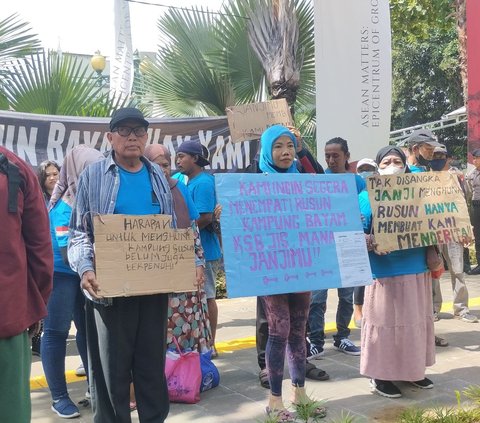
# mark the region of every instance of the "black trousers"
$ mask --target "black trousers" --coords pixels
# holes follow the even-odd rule
[[[146,296],[115,298],[111,307],[87,301],[87,336],[91,382],[92,403],[95,423],[130,423],[129,392],[130,381],[134,382],[139,420],[143,423],[163,423],[168,415],[169,407],[168,391],[164,371],[165,364],[168,298],[166,293]]]

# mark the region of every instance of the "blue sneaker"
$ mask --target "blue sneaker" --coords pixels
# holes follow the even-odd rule
[[[359,356],[361,353],[361,349],[358,347],[351,341],[347,338],[343,338],[334,342],[334,347],[338,350],[346,354],[355,356]]]
[[[68,396],[58,400],[54,400],[51,408],[59,417],[67,419],[79,417],[80,415],[79,410],[75,404],[71,400]]]
[[[325,353],[323,347],[314,344],[310,342],[311,341],[307,338],[306,346],[307,360],[308,361],[310,361],[316,359],[320,359]]]

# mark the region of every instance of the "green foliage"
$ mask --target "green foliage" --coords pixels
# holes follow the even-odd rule
[[[432,30],[428,38],[424,40],[405,43],[398,43],[392,54],[393,64],[392,116],[392,129],[398,129],[441,119],[444,114],[463,106],[462,89],[458,56],[458,43],[456,31],[452,29],[447,31]],[[441,141],[458,157],[465,157],[466,149],[466,126],[457,126],[437,132]]]
[[[402,413],[399,418],[398,423],[478,423],[480,420],[480,409],[477,405],[480,405],[480,386],[470,386],[460,394],[460,392],[456,391],[455,392],[458,404],[457,407],[437,407],[430,409],[409,408]],[[464,407],[461,402],[461,394],[462,394],[474,402],[476,406],[471,406],[468,404]]]
[[[258,3],[254,0],[239,1],[231,0],[224,4],[221,15],[211,14],[201,8],[190,10],[171,9],[159,19],[158,24],[162,40],[168,43],[159,49],[155,62],[149,64],[144,74],[145,91],[149,100],[154,106],[154,114],[166,116],[201,116],[224,115],[228,106],[265,100],[267,95],[265,73],[250,46],[247,33],[248,11]],[[297,99],[297,111],[303,115],[303,120],[312,118],[310,111],[314,108],[313,6],[308,0],[295,0],[295,5],[299,27],[299,40],[302,47],[303,63],[301,71],[301,84]]]
[[[40,45],[40,42],[35,35],[30,33],[30,29],[27,23],[19,20],[18,15],[14,14],[0,21],[0,110],[4,110],[8,109],[8,101],[4,89],[8,81],[8,67],[13,60],[26,56],[37,51]]]
[[[442,32],[448,32],[455,26],[454,3],[452,0],[390,0],[391,16],[391,23],[394,45],[395,47],[399,43],[412,42],[416,42],[429,39],[432,29]]]
[[[109,116],[116,107],[126,104],[126,101],[113,100],[97,84],[97,80],[93,73],[86,65],[82,65],[77,59],[69,55],[59,55],[53,52],[47,53],[42,51],[24,58],[16,60],[7,69],[8,74],[7,78],[8,82],[5,86],[4,91],[10,108],[16,111],[43,114],[79,116]]]
[[[310,421],[317,422],[321,419],[325,417],[326,412],[316,416],[316,411],[320,408],[324,408],[324,401],[315,401],[307,397],[301,399],[298,403],[294,404],[294,407],[297,414],[297,417],[306,422]]]

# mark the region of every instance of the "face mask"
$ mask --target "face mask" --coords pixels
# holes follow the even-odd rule
[[[375,173],[374,171],[362,171],[364,172],[359,172],[358,174],[361,178],[365,180],[367,178],[376,174]]]
[[[380,169],[378,170],[380,175],[390,175],[403,174],[405,171],[405,167],[398,167],[393,164],[390,164],[390,165],[383,169]]]
[[[419,165],[424,166],[430,166],[431,160],[426,160],[420,153],[417,158],[417,161]]]
[[[436,171],[440,171],[444,168],[447,161],[447,159],[432,159],[434,160],[430,161],[430,166],[432,170]]]

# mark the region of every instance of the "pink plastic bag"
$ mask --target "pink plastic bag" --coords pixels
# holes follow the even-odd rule
[[[188,403],[193,404],[199,402],[200,398],[200,387],[202,378],[199,353],[196,351],[182,352],[175,337],[172,337],[177,347],[178,352],[171,351],[167,351],[165,367],[165,373],[167,381],[169,398],[171,402],[184,403]]]

